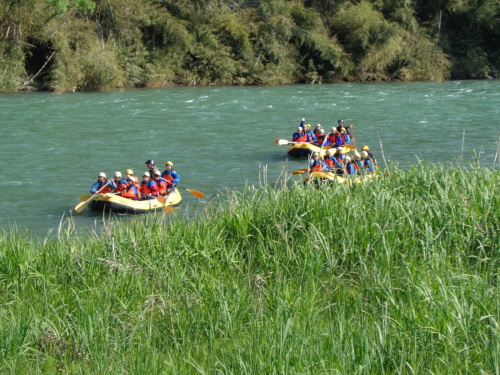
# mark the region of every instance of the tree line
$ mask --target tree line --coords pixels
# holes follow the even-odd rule
[[[32,88],[59,91],[74,91],[124,87],[161,87],[171,85],[274,85],[296,83],[329,83],[342,81],[397,80],[435,80],[497,77],[500,64],[500,2],[495,0],[159,0],[3,0],[0,9],[0,91],[13,91]]]

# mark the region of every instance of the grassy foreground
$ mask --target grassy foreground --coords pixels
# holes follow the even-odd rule
[[[159,215],[133,225],[108,224],[102,234],[81,236],[68,227],[55,240],[27,240],[17,233],[0,233],[0,374],[72,373],[79,374],[346,374],[499,374],[500,362],[499,320],[500,172],[483,168],[416,167],[364,185],[311,188],[296,184],[284,189],[265,188],[229,194],[220,205],[210,205],[205,214],[187,222],[181,218],[166,221]]]

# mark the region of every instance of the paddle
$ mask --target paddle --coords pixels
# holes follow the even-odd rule
[[[177,185],[175,186],[178,187],[182,189],[186,190],[192,194],[193,195],[201,199],[205,197],[205,194],[201,192],[196,190],[188,189],[184,187]]]
[[[296,175],[303,174],[307,171],[301,170],[297,170],[295,171],[290,171],[291,174]]]
[[[201,199],[205,197],[205,194],[199,191],[190,189],[177,185],[174,186],[186,190],[192,194],[193,195]],[[164,181],[169,181],[161,177],[159,178]]]
[[[283,145],[296,144],[301,142],[294,142],[283,139],[277,139],[276,138],[275,143],[279,145]]]
[[[101,190],[109,184],[110,184],[111,181],[108,181],[107,183],[98,190],[98,192],[93,195],[87,200],[83,202],[81,202],[77,205],[74,208],[75,211],[79,213],[80,212],[84,209],[91,200],[100,193]]]
[[[356,148],[356,142],[354,132],[354,124],[350,124],[352,125],[349,125],[350,131],[352,135],[352,139],[354,147],[355,150]]]
[[[174,212],[171,206],[169,205],[165,205],[167,201],[168,198],[165,196],[159,196],[155,197],[159,202],[164,204],[164,211],[168,213],[172,213]]]

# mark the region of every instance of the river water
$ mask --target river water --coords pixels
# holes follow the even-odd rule
[[[181,185],[207,194],[201,201],[184,190],[183,208],[178,211],[188,215],[197,211],[215,194],[226,189],[241,189],[245,186],[275,181],[283,169],[292,170],[306,166],[304,160],[288,160],[286,154],[287,146],[278,146],[273,140],[280,138],[290,140],[302,117],[313,126],[320,122],[327,131],[341,118],[348,124],[354,123],[357,147],[367,143],[383,167],[384,159],[405,168],[421,160],[439,164],[461,160],[472,161],[478,158],[483,165],[493,167],[500,128],[500,80],[467,81],[400,83],[376,83],[321,85],[295,85],[275,87],[222,87],[151,89],[64,94],[42,93],[0,94],[0,146],[1,151],[0,168],[0,231],[15,227],[21,232],[43,237],[55,232],[63,217],[73,216],[77,227],[99,226],[102,215],[85,210],[80,214],[70,213],[82,194],[87,192],[101,170],[111,176],[114,172],[132,168],[138,176],[146,169],[144,162],[153,158],[162,171],[167,160],[173,161],[181,179]]]

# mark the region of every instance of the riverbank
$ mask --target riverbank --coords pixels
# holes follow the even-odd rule
[[[440,81],[448,79],[495,78],[499,76],[498,42],[500,28],[497,3],[493,0],[480,2],[465,1],[447,7],[428,0],[411,3],[348,1],[305,2],[296,0],[234,1],[154,1],[110,0],[104,3],[92,0],[73,2],[66,0],[33,0],[28,3],[8,2],[0,11],[0,65],[0,91],[11,92],[36,88],[57,92],[67,92],[140,87],[161,88],[173,85],[192,86],[250,85],[265,86],[299,83],[366,82],[385,80],[412,81]]]
[[[369,184],[313,188],[294,183],[286,188],[265,188],[229,193],[216,204],[207,205],[206,213],[188,221],[181,217],[165,222],[160,215],[130,225],[108,222],[102,234],[80,235],[67,225],[54,240],[30,241],[15,233],[0,235],[1,278],[0,372],[10,373],[272,373],[443,373],[478,372],[494,373],[500,360],[498,315],[499,223],[498,171],[487,168],[438,167],[419,165],[407,171],[396,170],[391,178],[381,178]]]

